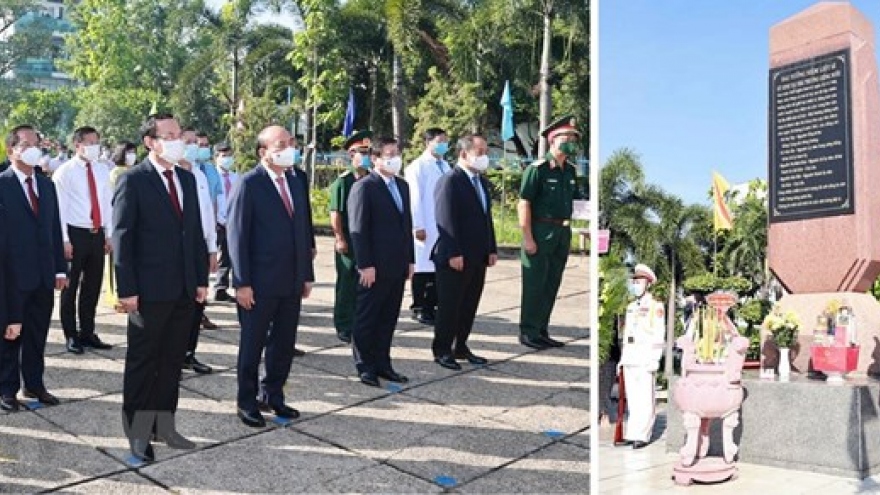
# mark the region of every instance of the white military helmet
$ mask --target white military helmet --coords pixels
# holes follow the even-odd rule
[[[637,264],[634,268],[633,278],[643,278],[647,279],[648,283],[654,285],[652,284],[656,283],[657,278],[653,270],[646,265],[642,264]]]

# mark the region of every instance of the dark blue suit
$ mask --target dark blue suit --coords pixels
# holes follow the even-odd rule
[[[252,287],[256,304],[249,310],[238,307],[241,330],[237,371],[238,375],[238,408],[248,411],[257,411],[258,392],[267,404],[277,406],[284,405],[283,387],[290,372],[301,306],[302,290],[305,283],[314,281],[312,254],[313,240],[310,205],[302,179],[289,170],[284,174],[288,187],[294,212],[293,217],[289,216],[280,194],[267,169],[261,165],[242,176],[232,195],[227,226],[229,250],[232,262],[233,284],[235,288]],[[264,350],[266,374],[259,391],[259,363]]]
[[[173,168],[182,190],[182,213],[178,214],[173,205],[165,179],[148,159],[119,177],[113,201],[113,243],[116,284],[119,299],[138,296],[139,307],[137,312],[129,314],[127,334],[128,344],[125,363],[123,401],[124,425],[129,438],[145,439],[153,428],[172,429],[179,396],[179,380],[188,340],[197,287],[206,287],[208,282],[207,250],[202,229],[195,177],[191,173],[178,167]]]
[[[16,283],[15,264],[10,252],[10,237],[6,209],[0,204],[0,340],[9,324],[22,324],[22,308],[21,295]]]
[[[347,202],[350,233],[358,269],[375,268],[376,280],[371,288],[358,284],[356,312],[352,335],[354,359],[359,373],[379,373],[392,371],[390,353],[393,335],[399,315],[406,280],[410,264],[414,263],[414,258],[409,189],[407,183],[402,178],[394,177],[402,198],[402,211],[398,209],[388,185],[378,172],[373,172],[354,183]]]
[[[468,354],[467,340],[472,328],[484,285],[487,265],[490,254],[497,254],[497,248],[493,224],[488,180],[479,175],[479,186],[483,193],[481,198],[469,175],[462,168],[456,168],[440,179],[434,192],[436,217],[439,234],[438,240],[434,247],[431,258],[437,270],[438,310],[435,326],[435,336],[432,348],[435,357]],[[449,265],[449,258],[463,256],[464,266],[462,271],[453,270]]]
[[[36,393],[47,391],[43,382],[45,346],[53,309],[56,274],[67,274],[67,263],[64,256],[57,197],[54,185],[48,178],[35,172],[32,177],[35,181],[38,198],[38,215],[33,210],[14,169],[10,168],[0,174],[0,204],[6,208],[7,232],[10,243],[9,255],[12,259],[16,282],[22,304],[23,316],[21,337],[11,342],[0,338],[0,395],[7,397],[15,396],[20,389],[22,379],[26,390]]]

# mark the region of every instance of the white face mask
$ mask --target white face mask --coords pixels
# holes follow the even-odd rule
[[[125,162],[127,166],[132,166],[135,162],[137,157],[136,153],[126,153],[125,158]]]
[[[279,167],[285,168],[289,168],[293,166],[295,161],[295,148],[288,147],[283,150],[279,152],[270,153],[269,155],[271,159],[272,164]]]
[[[637,298],[641,298],[645,294],[647,287],[647,282],[643,279],[632,280],[630,287],[630,290],[633,296]]]
[[[489,163],[489,159],[487,155],[483,155],[472,159],[471,162],[471,166],[476,170],[480,172],[485,171],[488,167]]]
[[[30,167],[34,167],[39,164],[39,162],[43,155],[42,151],[37,147],[30,147],[20,153],[20,160],[28,166]]]
[[[387,172],[395,175],[398,174],[402,167],[402,161],[401,157],[397,156],[389,159],[384,159],[383,162],[382,168]]]
[[[231,156],[222,156],[224,157],[219,157],[217,161],[219,166],[224,170],[228,170],[231,169],[235,159]]]
[[[101,157],[101,145],[84,145],[83,148],[82,157],[88,162],[93,162],[97,160]]]
[[[162,152],[160,153],[160,157],[169,162],[176,164],[184,157],[185,149],[185,145],[183,141],[179,139],[174,140],[161,140],[162,146]]]

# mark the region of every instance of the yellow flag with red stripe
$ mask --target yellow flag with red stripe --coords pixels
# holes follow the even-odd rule
[[[730,230],[732,227],[732,217],[724,196],[729,191],[730,187],[729,183],[717,172],[713,172],[713,182],[714,224],[714,229],[716,232],[720,230]]]

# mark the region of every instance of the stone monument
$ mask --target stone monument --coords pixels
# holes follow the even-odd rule
[[[830,299],[846,299],[859,321],[861,348],[857,372],[880,372],[880,363],[875,364],[872,355],[880,351],[880,303],[865,293],[880,273],[880,101],[873,25],[849,3],[821,2],[770,28],[769,121],[769,206],[768,259],[770,268],[789,293],[779,302],[784,309],[796,311],[802,321],[798,344],[792,350],[792,368],[800,373],[808,371],[813,323]],[[779,356],[765,351],[764,367],[774,367]]]

